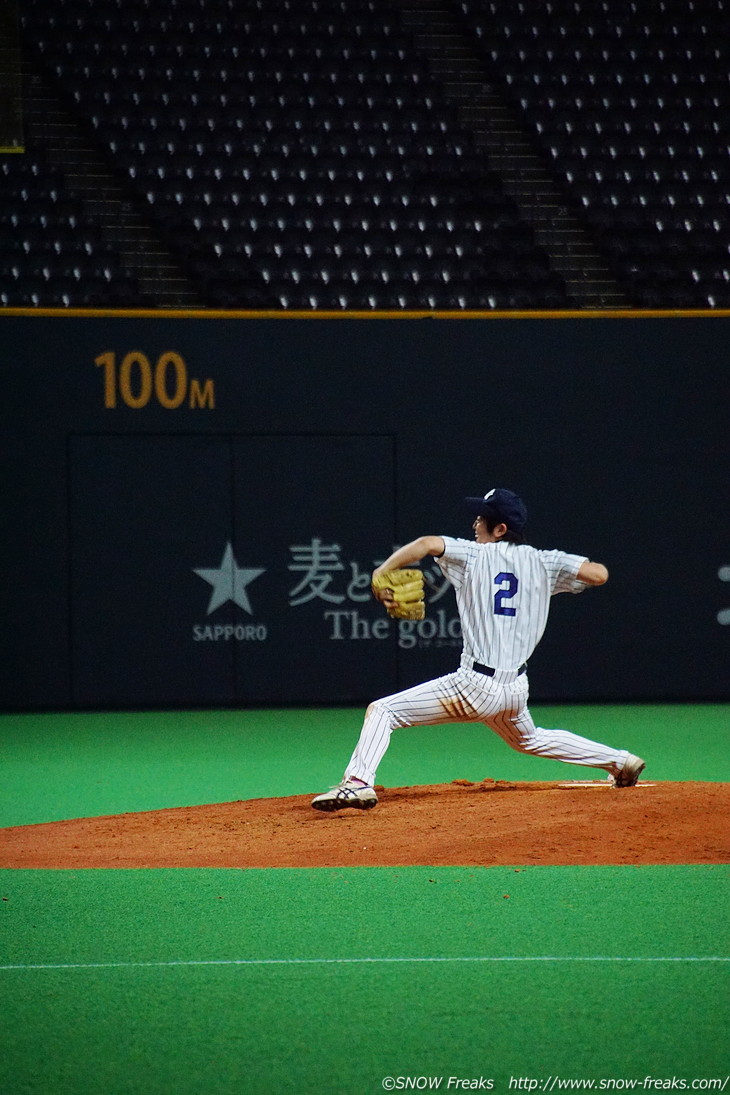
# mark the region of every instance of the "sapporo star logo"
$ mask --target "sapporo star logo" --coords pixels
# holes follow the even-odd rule
[[[212,592],[206,615],[211,615],[215,610],[230,600],[251,616],[253,611],[246,587],[255,579],[265,572],[265,568],[239,568],[235,559],[230,541],[226,546],[220,566],[216,568],[194,568],[194,573],[212,586]]]

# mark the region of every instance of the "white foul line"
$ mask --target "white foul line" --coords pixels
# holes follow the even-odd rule
[[[310,965],[417,963],[486,963],[561,962],[588,963],[592,962],[663,963],[729,963],[730,957],[723,956],[489,956],[425,956],[421,957],[285,958],[184,960],[160,961],[131,961],[87,963],[0,964],[0,972],[13,971],[48,970],[161,968],[187,967],[242,966]]]

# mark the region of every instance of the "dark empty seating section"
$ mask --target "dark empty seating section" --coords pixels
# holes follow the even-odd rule
[[[47,164],[38,151],[0,157],[0,191],[3,199],[0,205],[0,305],[7,307],[34,307],[43,306],[73,307],[138,305],[142,302],[136,282],[121,266],[118,255],[103,239],[100,230],[89,224],[82,205],[67,189],[63,176]]]
[[[521,115],[553,170],[600,244],[617,277],[626,285],[635,305],[649,307],[730,307],[730,122],[730,5],[724,0],[638,0],[620,4],[604,0],[458,0],[464,26],[491,79]]]
[[[569,304],[564,286],[435,80],[391,0],[165,0],[25,0],[21,16],[26,54],[39,64],[116,172],[131,201],[153,223],[206,305],[243,308],[398,309],[562,308]],[[510,103],[633,305],[640,307],[730,307],[730,169],[728,0],[450,0],[451,9],[488,80]],[[38,149],[2,160],[2,304],[140,304],[137,288]]]
[[[482,155],[478,154],[399,20],[397,6],[386,0],[173,0],[27,0],[23,18],[26,39],[168,245],[209,306],[253,308],[385,309],[558,308],[566,305],[565,289]]]

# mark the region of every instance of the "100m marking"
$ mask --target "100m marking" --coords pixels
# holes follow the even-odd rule
[[[117,354],[113,351],[104,352],[95,359],[95,364],[104,369],[104,407],[110,409],[117,408],[119,398],[125,406],[136,410],[146,407],[154,396],[159,405],[167,409],[176,409],[186,402],[191,409],[215,409],[215,388],[213,379],[200,380],[188,377],[187,366],[182,356],[174,351],[166,351],[161,354],[153,368],[148,358],[143,352],[134,350],[126,354],[117,368]]]

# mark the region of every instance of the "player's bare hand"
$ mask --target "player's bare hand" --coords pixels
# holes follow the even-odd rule
[[[373,587],[372,590],[373,595],[376,599],[387,607],[390,607],[395,604],[394,592],[393,589],[387,587],[378,589]]]

